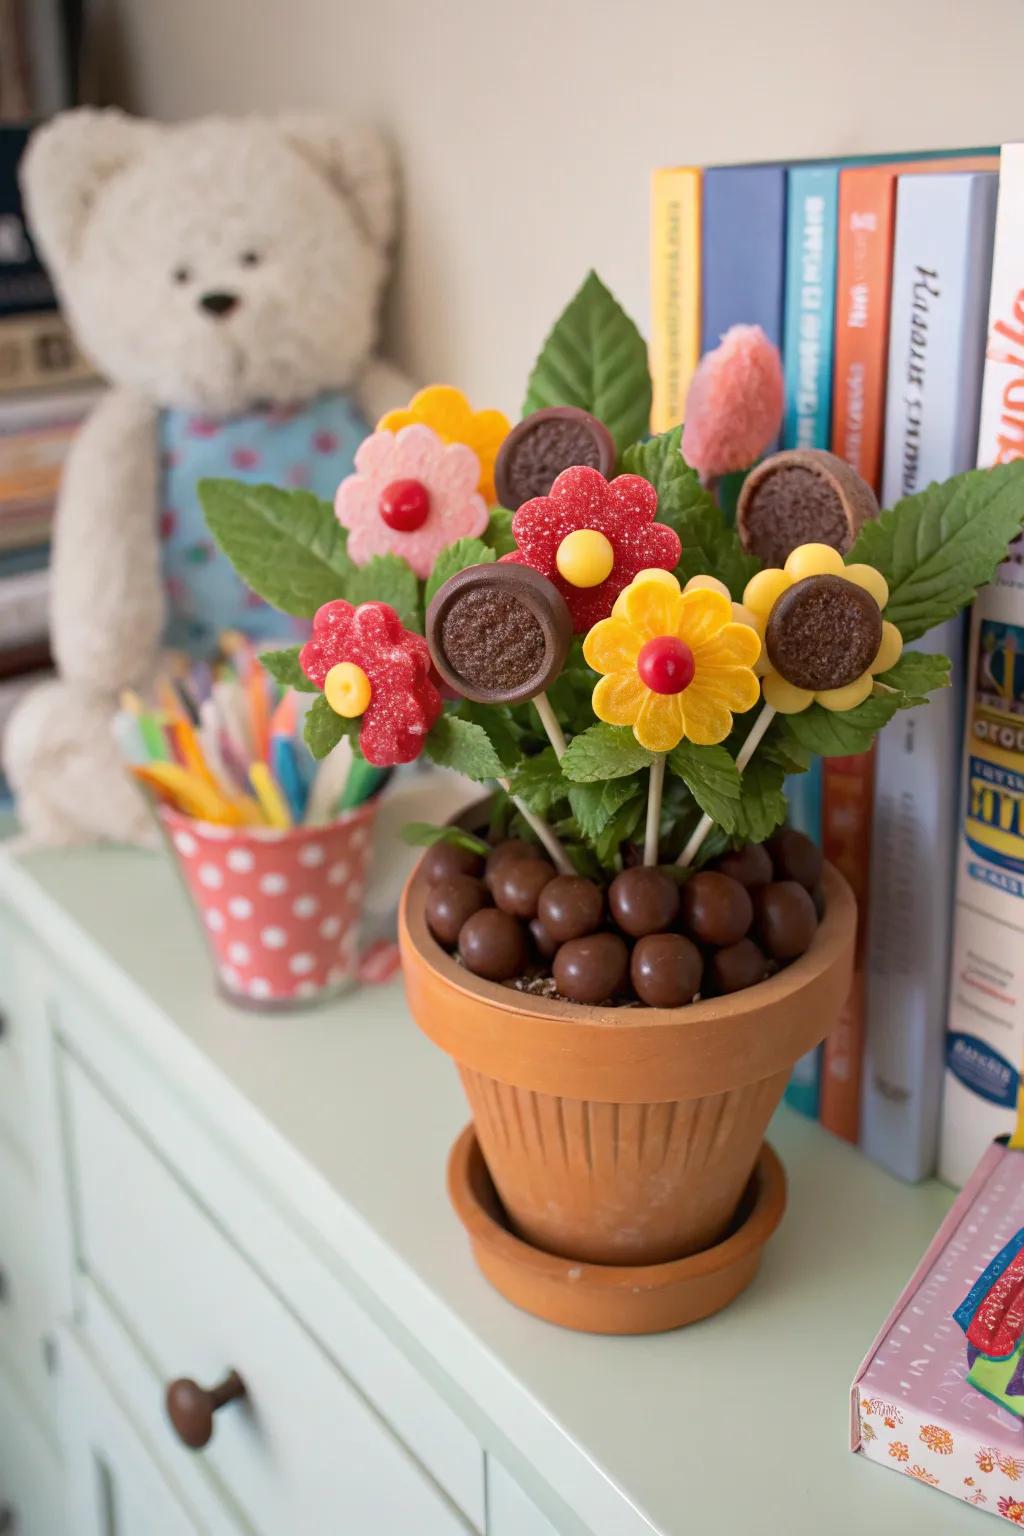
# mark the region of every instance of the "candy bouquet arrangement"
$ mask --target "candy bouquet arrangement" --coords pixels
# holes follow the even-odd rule
[[[458,389],[435,385],[384,418],[362,445],[332,507],[303,492],[207,481],[201,492],[209,527],[244,579],[267,601],[313,623],[308,642],[264,658],[276,680],[313,695],[305,737],[318,758],[342,742],[379,769],[427,757],[487,786],[478,811],[455,826],[408,829],[428,849],[405,895],[401,933],[407,990],[416,1022],[458,1061],[475,1120],[454,1164],[478,1258],[507,1293],[538,1254],[645,1277],[681,1264],[679,1284],[634,1285],[625,1315],[573,1304],[518,1293],[523,1304],[580,1327],[659,1328],[714,1309],[747,1283],[770,1224],[764,1203],[779,1186],[760,1141],[793,1062],[834,1024],[848,982],[856,924],[852,897],[811,842],[785,827],[785,780],[820,756],[861,753],[890,719],[948,682],[948,660],[908,646],[973,599],[1024,522],[1024,467],[963,474],[880,515],[871,490],[832,455],[799,451],[772,455],[745,478],[733,524],[714,497],[719,476],[749,469],[777,431],[782,400],[777,357],[757,330],[739,327],[700,365],[684,426],[649,439],[650,384],[643,338],[593,273],[548,334],[530,378],[521,421],[471,407]],[[722,1261],[723,1285],[693,1292],[693,1264],[758,1229],[757,1244]]]

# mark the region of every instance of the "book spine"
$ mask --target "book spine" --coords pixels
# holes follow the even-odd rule
[[[652,380],[651,432],[660,433],[679,425],[683,419],[688,388],[699,357],[701,265],[701,172],[694,167],[660,168],[653,172],[651,191],[651,306],[649,360]]]
[[[91,367],[79,351],[62,316],[55,311],[0,317],[0,396],[26,390],[58,388],[90,380],[95,376]]]
[[[968,713],[965,725],[956,893],[939,1172],[950,1184],[963,1184],[992,1137],[1012,1131],[1024,1048],[1024,597],[1024,546],[1017,540],[992,585],[980,592],[972,613]],[[1002,150],[977,459],[981,467],[1024,457],[1024,145],[1008,145]]]
[[[865,989],[864,955],[869,888],[870,831],[874,770],[874,751],[855,756],[824,759],[823,852],[849,882],[857,901],[858,917],[853,980],[837,1025],[823,1044],[819,1118],[826,1128],[851,1143],[859,1140],[860,1090],[864,1042],[864,1011]]]
[[[838,210],[838,166],[793,167],[788,173],[784,347],[785,408],[783,438],[784,447],[825,448],[829,446],[836,287],[836,230]],[[789,824],[821,843],[822,830],[822,762],[815,757],[806,773],[790,777],[786,784]],[[816,1048],[797,1062],[784,1098],[792,1107],[812,1118],[817,1117],[820,1092],[821,1048]]]
[[[877,741],[867,958],[867,1020],[860,1143],[868,1154],[899,1177],[915,1181],[933,1174],[937,1156],[948,984],[948,968],[933,962],[950,951],[963,724],[965,625],[961,616],[946,623],[911,648],[947,654],[952,662],[951,687],[935,695],[925,709],[901,713],[881,733]],[[991,173],[901,177],[898,189],[883,495],[885,505],[971,467],[975,454],[994,227],[996,179]]]

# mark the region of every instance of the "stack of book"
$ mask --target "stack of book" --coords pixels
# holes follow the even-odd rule
[[[98,384],[78,351],[57,308],[54,293],[29,237],[18,192],[17,166],[29,135],[26,125],[0,125],[0,741],[7,719],[21,695],[47,674],[52,665],[48,642],[49,556],[57,494],[62,469],[73,435],[98,393]]]
[[[1024,169],[1012,150],[990,150],[944,151],[864,160],[658,170],[653,180],[651,357],[655,383],[655,431],[682,420],[688,383],[699,357],[734,323],[758,323],[782,351],[787,392],[782,447],[828,448],[848,461],[877,490],[883,507],[959,471],[1024,452],[1024,403],[1007,428],[1005,403],[986,405],[985,423],[1003,413],[1005,427],[979,427],[982,397],[996,391],[985,365],[990,302],[1011,331],[995,341],[1002,356],[1014,352],[1017,374],[997,387],[1024,394]],[[829,760],[793,782],[789,819],[816,838],[851,882],[860,902],[861,922],[853,988],[838,1029],[793,1077],[788,1100],[904,1178],[917,1180],[935,1171],[939,1147],[953,927],[966,668],[964,626],[954,622],[926,643],[954,659],[954,687],[926,707],[892,722],[870,756]],[[1016,1094],[1024,1037],[1024,960],[1009,985],[1007,954],[998,976],[993,942],[983,980],[1011,993],[1015,1024],[1012,1081],[999,1085],[1004,1098]],[[1004,880],[990,877],[984,890],[1018,945],[1024,918],[1007,912]],[[960,939],[963,911],[957,917],[960,972],[976,975],[975,1009],[984,1014],[975,944]],[[1006,599],[997,614],[1002,630],[981,635],[982,660],[1006,655]],[[976,1022],[950,1032],[950,1060],[975,1060],[974,1046],[953,1041],[984,1032]],[[1013,780],[1017,873],[1024,875],[1020,810],[1024,775]],[[992,279],[997,197],[1000,205],[998,244],[1017,279]],[[996,668],[1005,697],[1024,698],[1024,674],[1012,696],[1013,657]],[[948,1094],[944,1148],[955,1135],[957,1093]],[[979,895],[961,872],[961,909],[974,911]],[[1019,704],[1015,768],[1022,767],[1024,704]],[[968,1173],[983,1149],[984,1134],[966,1161]],[[1019,600],[1024,567],[1016,563],[1013,583]],[[958,1174],[943,1150],[943,1173]],[[1004,800],[994,815],[1011,815]]]

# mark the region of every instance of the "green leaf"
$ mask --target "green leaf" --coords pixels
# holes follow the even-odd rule
[[[458,706],[459,716],[480,726],[488,737],[506,771],[512,768],[519,762],[522,755],[517,732],[508,710],[498,705],[484,705],[463,699]]]
[[[886,695],[872,696],[852,710],[844,712],[830,711],[817,704],[800,713],[782,717],[784,731],[800,748],[823,757],[855,755],[869,750],[877,731],[891,719],[903,704],[903,694],[893,693]]]
[[[572,738],[561,761],[562,770],[566,777],[577,783],[587,783],[623,777],[649,766],[655,755],[638,744],[631,729],[600,723]]]
[[[462,828],[448,825],[442,826],[421,822],[412,822],[404,825],[401,834],[404,841],[411,846],[430,847],[440,843],[448,844],[481,856],[486,856],[490,849],[490,845],[480,838]]]
[[[605,868],[613,867],[618,861],[619,850],[623,842],[631,839],[645,814],[646,794],[638,794],[624,804],[616,814],[593,839],[595,855]]]
[[[480,539],[467,537],[460,539],[440,552],[426,584],[424,603],[428,607],[436,592],[450,577],[467,567],[480,564],[493,563],[497,558],[494,550]]]
[[[733,758],[724,746],[697,746],[684,739],[668,756],[668,766],[672,772],[684,781],[703,812],[728,833],[735,829],[740,806],[741,788],[740,776]]]
[[[345,582],[344,595],[354,606],[372,600],[385,603],[394,609],[405,628],[419,633],[423,632],[423,624],[419,582],[411,568],[403,558],[392,553],[375,556],[362,567],[353,567]]]
[[[301,647],[295,646],[267,651],[260,654],[259,660],[270,675],[278,682],[285,686],[299,691],[312,693],[319,691],[316,685],[307,678],[299,663],[299,654]]]
[[[890,595],[885,615],[909,642],[960,611],[994,575],[1011,542],[1024,525],[1024,462],[1018,461],[989,469],[968,471],[901,501],[876,520],[865,523],[847,558],[849,563],[866,562],[881,571],[889,583]]]
[[[733,833],[751,842],[763,842],[787,817],[787,803],[783,790],[785,771],[781,764],[756,752],[740,777],[741,794]]]
[[[912,703],[924,703],[928,692],[950,686],[950,659],[942,655],[906,650],[890,671],[880,675],[878,681],[885,685],[898,690],[904,695],[903,708]]]
[[[319,760],[327,756],[338,744],[344,735],[352,735],[359,725],[359,720],[346,720],[330,708],[322,693],[314,702],[307,714],[304,729],[305,740],[313,757]]]
[[[511,530],[513,511],[497,506],[491,509],[489,523],[483,537],[485,542],[494,552],[498,559],[517,549]]]
[[[473,780],[482,781],[503,776],[503,766],[487,734],[480,725],[451,714],[441,714],[426,739],[425,750],[428,757],[438,765],[454,768]]]
[[[643,793],[639,781],[632,776],[605,781],[601,783],[574,784],[569,790],[569,802],[580,831],[585,838],[592,840],[598,839],[622,807],[636,796]]]
[[[224,479],[205,479],[198,482],[198,494],[211,535],[247,585],[269,604],[297,617],[312,617],[320,606],[343,595],[350,575],[355,569],[346,552],[346,536],[329,504],[304,491],[284,491],[268,485],[248,485]]]
[[[510,776],[510,792],[523,800],[530,809],[542,815],[546,814],[557,802],[566,798],[568,787],[553,748],[548,747],[534,756],[522,758]]]
[[[587,410],[607,426],[620,453],[648,431],[651,400],[646,344],[633,322],[594,272],[589,273],[583,285],[555,323],[532,370],[523,409],[523,416],[546,406],[571,405]]]
[[[680,450],[682,427],[677,427],[645,442],[634,444],[623,455],[623,471],[641,475],[654,485],[658,494],[657,520],[673,528],[682,542],[682,556],[677,572],[683,582],[698,574],[711,574],[726,583],[734,599],[740,600],[746,583],[759,567],[758,559],[744,551],[734,530],[727,525],[717,504],[702,486],[696,473],[683,460]]]

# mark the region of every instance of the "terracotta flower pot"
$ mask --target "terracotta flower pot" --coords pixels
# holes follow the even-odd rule
[[[757,1161],[765,1130],[796,1060],[830,1033],[849,988],[854,946],[856,909],[853,895],[839,872],[827,865],[824,872],[825,914],[807,954],[755,988],[677,1009],[590,1007],[531,996],[472,976],[436,943],[425,924],[427,882],[420,868],[403,894],[398,927],[407,997],[416,1024],[457,1063],[488,1169],[514,1232],[534,1246],[560,1256],[592,1263],[646,1265],[681,1258],[717,1243],[726,1234]]]

